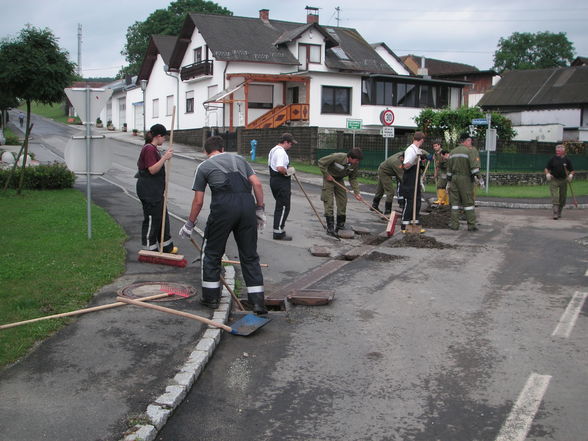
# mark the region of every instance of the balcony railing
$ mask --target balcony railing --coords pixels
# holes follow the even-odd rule
[[[180,73],[182,81],[185,81],[202,76],[211,75],[213,74],[213,62],[210,60],[203,61],[184,66],[181,69]]]

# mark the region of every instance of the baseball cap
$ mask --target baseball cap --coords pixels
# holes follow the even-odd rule
[[[280,143],[285,142],[290,142],[294,144],[295,144],[299,143],[296,141],[291,133],[283,133],[281,136],[281,138]]]

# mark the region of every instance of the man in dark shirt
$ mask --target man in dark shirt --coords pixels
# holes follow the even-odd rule
[[[561,215],[564,206],[566,202],[567,190],[567,184],[571,182],[575,173],[571,161],[566,156],[565,146],[560,144],[555,147],[555,155],[548,162],[544,171],[547,181],[549,182],[553,208],[553,219],[558,219]]]

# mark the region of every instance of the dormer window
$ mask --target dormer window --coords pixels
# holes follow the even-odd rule
[[[308,70],[308,63],[321,64],[321,45],[307,44],[298,44],[298,59],[300,63],[299,70]]]

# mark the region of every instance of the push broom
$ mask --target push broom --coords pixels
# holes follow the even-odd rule
[[[184,267],[187,265],[187,261],[183,255],[163,252],[163,247],[165,227],[167,207],[168,185],[171,168],[171,157],[167,162],[165,177],[165,181],[161,230],[161,234],[159,244],[159,251],[140,250],[138,260],[141,262],[167,265],[171,266]],[[173,139],[176,109],[174,105],[172,112],[170,136],[169,145],[168,149],[173,148]]]

